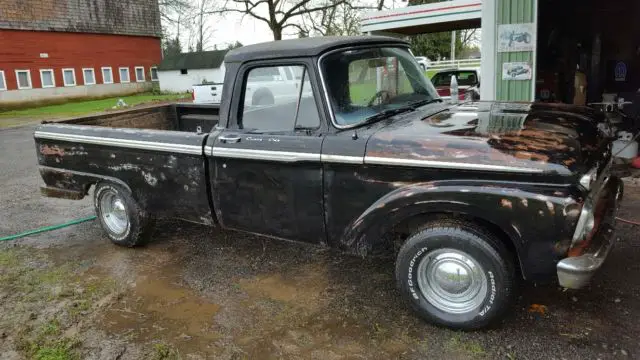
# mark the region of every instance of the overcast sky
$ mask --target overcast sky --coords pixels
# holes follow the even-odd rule
[[[211,35],[209,39],[206,43],[206,49],[211,50],[216,45],[220,48],[224,48],[228,44],[238,41],[245,45],[269,41],[273,40],[273,35],[267,24],[262,21],[257,20],[250,16],[244,16],[238,13],[227,13],[222,16],[210,16],[208,23]],[[181,36],[181,42],[183,46],[183,51],[188,51],[189,34],[183,30]],[[287,38],[296,37],[297,33],[294,28],[287,28],[282,38]],[[390,8],[395,1],[395,6],[407,6],[400,0],[386,0]],[[378,0],[361,0],[361,3],[374,5]],[[266,17],[266,8],[261,8],[258,13]],[[198,0],[190,0],[195,4]],[[170,29],[171,33],[176,29]]]

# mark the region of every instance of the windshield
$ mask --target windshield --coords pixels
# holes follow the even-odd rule
[[[451,71],[449,72],[441,72],[434,75],[431,80],[434,86],[439,87],[446,86],[450,86],[452,74],[456,76],[459,86],[472,86],[477,84],[477,75],[475,71]]]
[[[367,48],[343,51],[330,54],[323,58],[321,65],[335,119],[338,126],[350,126],[359,124],[376,115],[391,110],[400,109],[404,107],[438,98],[435,88],[426,77],[415,59],[406,48]]]

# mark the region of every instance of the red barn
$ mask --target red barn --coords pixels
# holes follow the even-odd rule
[[[161,62],[161,28],[158,0],[95,0],[89,1],[55,0],[0,0],[0,106],[26,102],[79,97],[95,97],[133,93],[149,90],[157,79],[156,65]]]

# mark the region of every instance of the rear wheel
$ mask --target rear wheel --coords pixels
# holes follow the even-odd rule
[[[430,322],[456,329],[477,329],[493,323],[509,308],[513,299],[513,289],[515,278],[515,272],[511,254],[497,238],[482,228],[470,223],[466,223],[450,220],[443,220],[430,224],[424,229],[410,236],[400,249],[396,264],[396,277],[399,290],[419,315]]]
[[[96,185],[94,196],[94,204],[97,216],[103,229],[111,241],[118,245],[130,247],[141,245],[147,242],[151,234],[154,223],[153,218],[141,208],[131,195],[128,190],[121,186],[116,184],[103,182]]]
[[[252,98],[252,105],[257,105],[262,106],[269,105],[273,105],[275,102],[273,94],[268,90],[266,89],[258,89]]]

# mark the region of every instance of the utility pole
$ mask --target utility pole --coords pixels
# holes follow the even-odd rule
[[[451,44],[451,59],[452,61],[455,60],[456,54],[456,30],[452,31]]]

